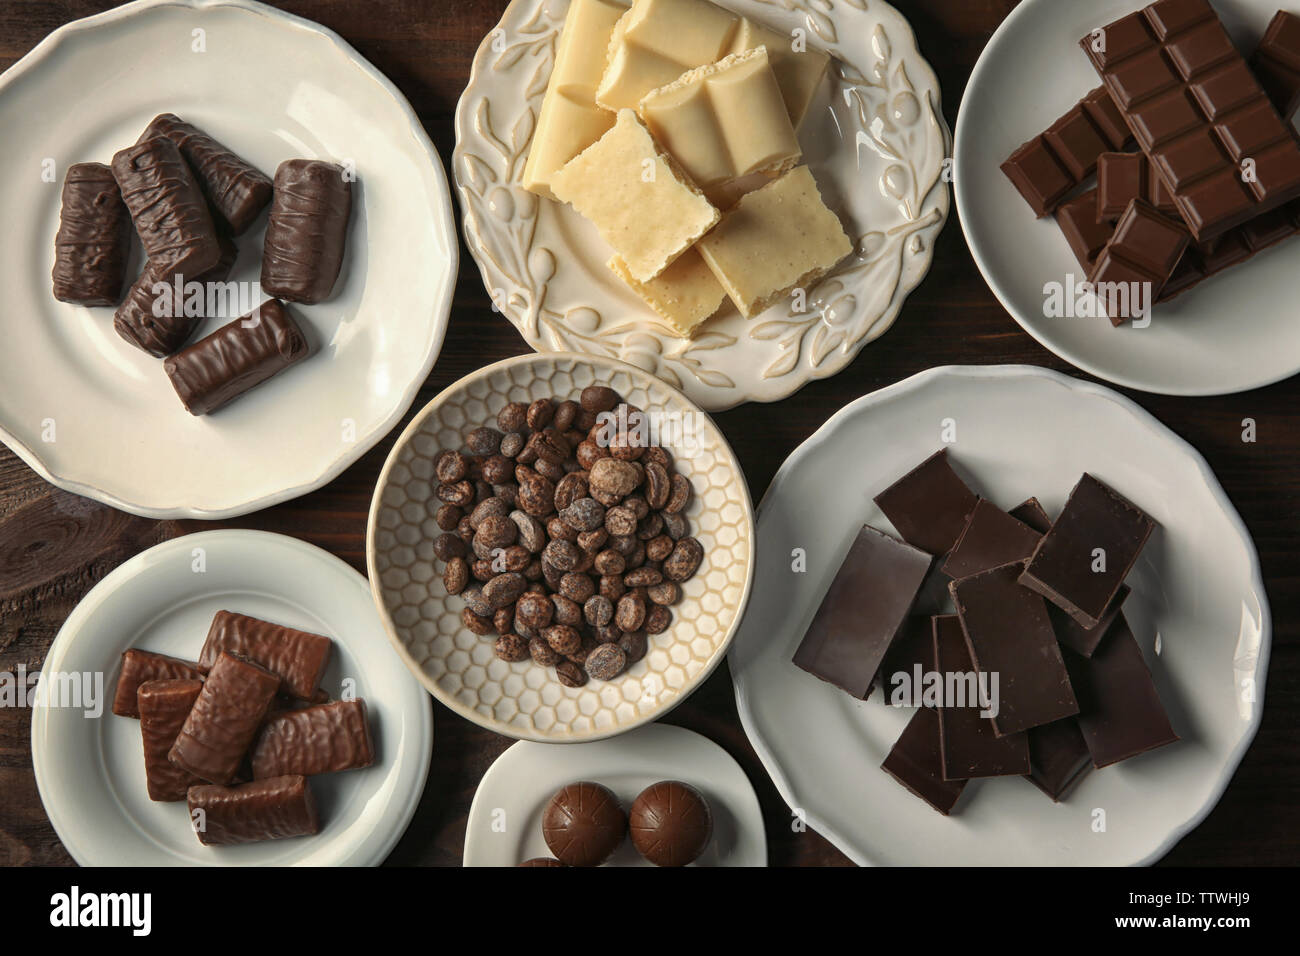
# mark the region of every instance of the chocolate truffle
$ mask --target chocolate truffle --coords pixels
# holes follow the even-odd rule
[[[517,868],[530,867],[557,867],[564,868],[566,865],[553,858],[547,857],[533,858],[517,864]]]
[[[712,814],[701,792],[680,781],[661,781],[645,789],[634,802],[629,821],[632,842],[644,858],[658,866],[684,866],[699,858],[712,836]]]
[[[544,811],[542,822],[543,835],[548,847],[561,863],[570,866],[593,867],[605,862],[623,841],[627,833],[627,818],[614,793],[602,785],[591,782],[578,782],[566,786],[554,795]]]

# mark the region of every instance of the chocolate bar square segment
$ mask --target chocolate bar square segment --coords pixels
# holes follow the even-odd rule
[[[293,159],[281,163],[275,174],[273,195],[263,248],[261,284],[264,291],[278,298],[307,304],[319,302],[329,297],[341,269],[345,250],[352,203],[352,178],[342,166],[317,160]]]
[[[1026,732],[1030,754],[1031,770],[1025,777],[1055,802],[1059,802],[1086,774],[1092,767],[1091,755],[1075,718],[1071,717],[1030,729]]]
[[[241,655],[278,675],[282,682],[282,693],[303,700],[312,699],[328,664],[333,642],[326,636],[286,627],[243,614],[222,610],[215,614],[200,655],[199,667],[212,668],[223,652]]]
[[[1163,215],[1179,220],[1178,209],[1160,177],[1151,167],[1150,161],[1141,153],[1105,153],[1098,160],[1098,190],[1097,207],[1099,221],[1117,222],[1133,199],[1142,199]]]
[[[168,756],[173,764],[211,783],[228,784],[234,779],[241,763],[280,685],[279,677],[248,659],[223,652],[215,662]]]
[[[367,767],[373,763],[375,755],[364,700],[356,699],[349,701],[337,701],[302,709],[285,711],[268,719],[259,734],[252,753],[252,768],[254,780],[291,774],[313,775]]]
[[[119,716],[136,718],[140,716],[137,699],[138,688],[147,681],[166,680],[203,679],[206,668],[202,668],[196,663],[148,651],[132,648],[122,654],[120,671],[111,712]]]
[[[201,680],[159,680],[142,683],[137,692],[143,746],[147,791],[152,801],[171,802],[184,800],[189,787],[203,782],[200,778],[172,764],[167,757],[204,684]]]
[[[945,816],[949,814],[966,786],[967,780],[948,781],[943,778],[939,734],[939,717],[935,708],[918,708],[882,764],[882,768],[908,790]]]
[[[1078,713],[1078,707],[1043,599],[1017,583],[1023,565],[1014,563],[952,582],[950,589],[975,668],[989,681],[990,692],[994,694],[996,714],[990,718],[998,736],[1007,736]]]
[[[216,846],[233,845],[317,834],[320,829],[319,813],[307,779],[299,774],[260,780],[234,787],[207,785],[190,787],[187,802],[191,822],[201,843]]]
[[[1103,640],[1118,617],[1124,602],[1130,594],[1129,585],[1123,585],[1097,625],[1091,628],[1084,627],[1059,608],[1049,603],[1048,610],[1059,642],[1065,647],[1084,657],[1091,657],[1099,643]]]
[[[1045,534],[1051,526],[1051,519],[1036,497],[1030,497],[1010,511],[1010,515],[1028,526],[1040,534]]]
[[[1118,493],[1086,472],[1072,491],[1067,503],[1049,531],[1042,539],[1020,578],[1021,584],[1041,594],[1086,628],[1096,627],[1113,601],[1155,526],[1154,520]]]
[[[59,227],[55,241],[55,259],[52,274],[53,295],[57,300],[87,305],[116,305],[122,295],[129,252],[130,217],[111,168],[99,163],[78,163],[68,166],[62,189]]]
[[[1095,187],[1059,206],[1054,216],[1084,275],[1091,270],[1098,256],[1114,234],[1114,224],[1099,217],[1098,208],[1099,190]]]
[[[860,699],[867,699],[879,667],[903,626],[932,562],[930,555],[866,525],[860,531],[831,584],[792,660],[798,667]]]
[[[1300,15],[1280,9],[1271,21],[1250,65],[1265,91],[1284,119],[1292,117],[1300,106]]]
[[[875,502],[905,541],[936,556],[946,554],[956,542],[979,498],[953,470],[944,447],[875,497]]]
[[[1042,535],[982,497],[971,514],[961,535],[942,566],[943,571],[951,577],[957,579],[1013,562],[1028,560]]]
[[[1089,281],[1102,296],[1103,288],[1113,283],[1142,283],[1146,290],[1141,300],[1149,304],[1154,302],[1175,269],[1191,240],[1190,232],[1180,223],[1164,216],[1141,199],[1133,199],[1117,225],[1114,236],[1102,251],[1089,276]],[[1117,326],[1129,319],[1139,317],[1131,298],[1127,310],[1107,300],[1106,307],[1112,323]]]

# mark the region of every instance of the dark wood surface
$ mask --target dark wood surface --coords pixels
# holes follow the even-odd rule
[[[1275,624],[1264,720],[1258,737],[1214,812],[1166,856],[1165,863],[1192,865],[1293,864],[1300,862],[1300,831],[1294,822],[1300,779],[1296,740],[1300,725],[1300,649],[1297,638],[1300,514],[1300,378],[1252,393],[1219,398],[1185,399],[1128,394],[1205,454],[1250,528],[1260,552]],[[975,363],[1031,363],[1080,374],[1036,344],[999,306],[973,264],[954,212],[940,239],[931,273],[909,299],[895,327],[835,378],[813,384],[781,403],[744,406],[716,417],[741,459],[756,502],[787,455],[845,402],[933,365]],[[38,667],[65,617],[93,585],[120,562],[163,539],[215,526],[201,522],[157,522],[127,515],[48,486],[6,449],[0,448],[0,671]],[[417,111],[448,167],[454,142],[452,116],[478,43],[495,25],[507,0],[293,0],[278,5],[334,29],[396,83]],[[429,781],[414,820],[390,859],[393,864],[459,864],[468,809],[480,775],[512,741],[473,726],[435,703],[436,744]],[[713,738],[741,762],[760,795],[773,865],[843,865],[847,860],[815,832],[794,833],[786,809],[738,723],[729,673],[724,666],[666,719]],[[399,428],[324,490],[218,526],[265,529],[299,537],[333,552],[364,573],[364,527],[372,488]],[[42,810],[31,767],[28,711],[0,708],[0,864],[65,864],[71,862]],[[916,29],[921,49],[939,73],[948,123],[954,123],[969,72],[991,33],[1015,4],[1013,0],[894,0]],[[512,326],[493,312],[472,259],[464,250],[447,342],[413,409],[455,380],[483,365],[527,350]],[[58,25],[112,6],[87,0],[0,0],[0,68],[8,67]],[[1258,422],[1258,443],[1242,444],[1240,425],[1247,416]],[[1250,321],[1246,310],[1223,321]]]

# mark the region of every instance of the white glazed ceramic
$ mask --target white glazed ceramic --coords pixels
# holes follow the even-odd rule
[[[427,777],[433,739],[432,712],[426,695],[389,647],[363,577],[336,557],[294,538],[263,532],[221,529],[168,540],[126,561],[95,586],[69,616],[45,659],[42,683],[53,674],[102,674],[104,701],[101,715],[87,718],[83,708],[37,705],[32,714],[33,765],[44,808],[68,852],[82,865],[379,865],[392,850],[414,814]],[[215,611],[228,608],[334,638],[334,648],[322,687],[337,699],[346,685],[366,701],[378,758],[370,768],[313,777],[309,782],[320,808],[323,826],[319,835],[233,847],[203,847],[191,829],[185,803],[153,803],[146,793],[139,721],[110,713],[121,653],[133,647],[196,660]]]
[[[1066,282],[1067,273],[1082,281],[1079,266],[1052,216],[1038,220],[999,168],[1014,149],[1040,132],[1101,81],[1077,44],[1080,37],[1142,6],[1137,0],[1098,0],[1086,3],[1064,3],[1059,0],[1026,0],[1009,15],[987,45],[970,78],[958,116],[954,156],[954,178],[959,217],[973,255],[992,291],[1021,326],[1044,346],[1081,369],[1120,385],[1166,394],[1207,395],[1243,391],[1284,379],[1300,371],[1300,337],[1294,315],[1295,263],[1300,244],[1291,239],[1155,308],[1150,326],[1113,328],[1105,318],[1045,317],[1045,284]],[[1213,0],[1240,51],[1252,51],[1279,5],[1273,0]]]
[[[678,387],[705,410],[718,411],[749,400],[774,401],[845,368],[863,345],[884,333],[896,318],[907,295],[925,276],[951,201],[943,174],[950,139],[934,73],[918,52],[912,30],[901,14],[882,0],[727,0],[721,5],[781,30],[801,29],[808,42],[836,57],[801,129],[799,142],[826,201],[840,216],[857,249],[837,270],[810,290],[806,310],[796,313],[786,301],[747,321],[729,303],[690,341],[675,336],[605,267],[611,253],[592,226],[569,207],[535,197],[519,185],[536,117],[551,70],[557,37],[568,8],[567,0],[513,0],[498,26],[482,43],[456,114],[457,143],[452,169],[460,194],[467,243],[496,305],[537,351],[569,351],[623,359]]]
[[[1203,818],[1220,797],[1259,725],[1272,626],[1257,557],[1246,529],[1201,455],[1139,407],[1111,390],[1030,366],[935,368],[861,398],[836,414],[783,464],[759,507],[759,559],[754,596],[729,658],[742,723],[782,795],[810,824],[859,864],[1114,865],[1154,862]],[[1085,469],[1149,512],[1160,523],[1127,581],[1134,589],[1124,608],[1181,742],[1087,775],[1060,805],[1018,776],[971,782],[951,817],[941,816],[879,768],[912,712],[888,706],[879,691],[861,702],[795,667],[790,659],[861,522],[893,530],[870,499],[943,444],[943,431],[950,423],[957,439],[948,447],[955,466],[976,491],[1005,509],[1035,495],[1054,516]],[[806,550],[807,573],[791,573],[794,548]],[[1105,810],[1105,833],[1093,829],[1097,809]]]
[[[712,421],[677,391],[637,368],[613,360],[567,354],[529,354],[489,365],[454,383],[419,412],[397,441],[379,477],[367,526],[367,561],[372,590],[386,628],[409,667],[436,698],[463,717],[505,736],[555,743],[572,743],[617,735],[660,717],[691,693],[722,660],[748,599],[754,564],[753,513],[744,477],[732,451]],[[667,632],[649,636],[646,656],[612,681],[591,681],[579,688],[564,687],[550,669],[527,660],[510,664],[495,657],[493,639],[473,635],[461,622],[464,599],[446,594],[432,546],[440,531],[433,516],[440,505],[433,462],[440,451],[464,449],[464,434],[481,424],[494,425],[498,411],[510,401],[576,398],[591,384],[607,385],[644,411],[672,416],[685,427],[675,436],[665,429],[659,442],[671,452],[677,471],[689,478],[694,492],[686,510],[691,533],[704,547],[704,560],[695,576],[684,583]]]
[[[243,514],[315,489],[329,481],[376,443],[402,417],[431,368],[445,331],[459,255],[448,188],[437,154],[410,106],[392,84],[334,33],[310,22],[248,0],[141,0],[57,29],[0,78],[0,209],[14,236],[0,262],[5,305],[0,318],[0,438],[42,476],[61,487],[144,516],[218,518]],[[354,162],[357,175],[347,253],[332,299],[314,306],[290,306],[319,352],[210,417],[194,418],[185,411],[157,360],[125,342],[112,330],[113,309],[55,302],[50,280],[64,171],[72,162],[108,162],[115,151],[133,143],[154,114],[170,110],[202,127],[271,176],[284,158],[315,157]],[[231,279],[249,283],[259,277],[265,215],[238,241],[240,254]],[[206,334],[235,315],[209,319],[196,335]],[[41,179],[48,160],[52,182]]]
[[[463,865],[510,867],[529,859],[552,856],[541,833],[541,817],[551,797],[569,783],[586,780],[609,786],[627,811],[643,788],[664,780],[678,780],[697,788],[709,803],[714,819],[714,836],[694,866],[766,866],[766,837],[758,800],[744,771],[726,751],[700,734],[672,725],[652,724],[617,738],[560,748],[527,741],[518,742],[501,754],[484,775],[475,794],[467,821]],[[628,840],[610,859],[608,866],[651,866]]]

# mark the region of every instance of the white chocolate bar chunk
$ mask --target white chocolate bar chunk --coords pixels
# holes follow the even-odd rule
[[[699,326],[717,311],[727,294],[695,249],[689,249],[679,257],[658,276],[648,282],[640,282],[629,273],[624,262],[617,255],[608,262],[608,267],[667,322],[675,334],[684,337],[691,337]]]
[[[827,53],[814,47],[804,45],[796,51],[794,37],[748,19],[742,18],[731,52],[742,52],[762,46],[766,47],[770,64],[781,90],[792,125],[798,129],[827,71],[830,59]]]
[[[742,314],[750,319],[796,288],[809,288],[852,251],[853,246],[835,213],[825,206],[808,166],[799,166],[767,185],[744,196],[711,233],[699,242],[696,248]]]

